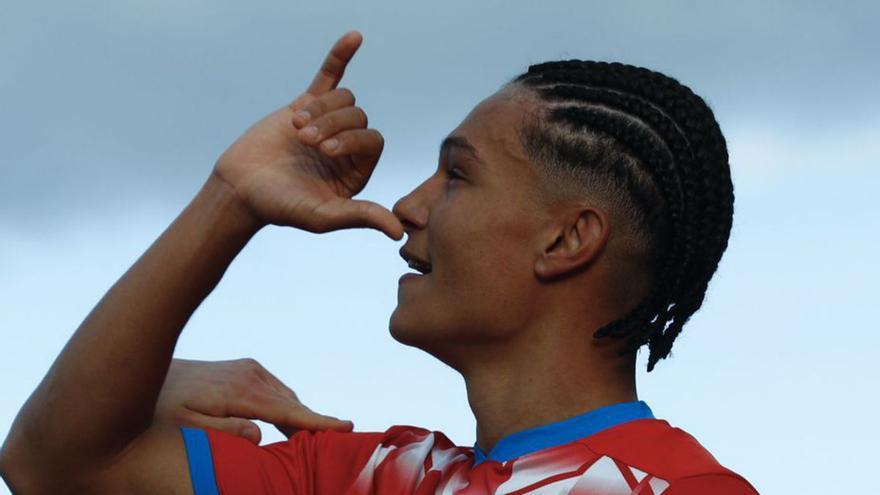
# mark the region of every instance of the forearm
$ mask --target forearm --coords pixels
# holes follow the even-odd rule
[[[231,189],[212,175],[188,206],[123,276],[109,290],[81,324],[17,417],[4,448],[27,457],[38,449],[41,463],[48,459],[65,468],[110,459],[150,426],[154,408],[180,332],[194,311],[216,285],[231,262],[261,226],[237,201]]]

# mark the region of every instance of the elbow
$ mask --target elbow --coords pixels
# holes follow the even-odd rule
[[[0,448],[0,479],[2,479],[13,493],[18,493],[22,491],[20,488],[19,475],[14,464],[14,453],[10,451],[13,449],[9,446],[9,438]]]
[[[39,442],[29,438],[14,425],[9,435],[0,449],[0,477],[6,484],[12,493],[19,494],[93,493],[95,486],[83,477],[83,472],[73,466],[59,464],[53,461],[53,457],[38,447]]]
[[[0,477],[6,484],[12,493],[25,493],[22,469],[21,463],[16,463],[16,459],[20,457],[14,451],[11,441],[12,435],[10,435],[0,449]]]
[[[0,477],[7,485],[12,493],[39,493],[32,462],[30,462],[31,456],[22,448],[22,443],[16,434],[14,426],[13,429],[0,449]]]

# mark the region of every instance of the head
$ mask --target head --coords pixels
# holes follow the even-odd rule
[[[727,245],[733,214],[733,193],[725,142],[714,116],[703,100],[678,82],[659,73],[627,65],[576,61],[561,61],[534,65],[476,106],[442,143],[437,171],[393,207],[410,238],[401,252],[430,263],[430,273],[402,282],[390,326],[394,339],[427,351],[458,369],[471,357],[523,341],[538,342],[552,335],[556,325],[568,328],[593,346],[612,346],[618,356],[631,356],[644,344],[650,348],[648,370],[668,354],[683,325],[702,304],[707,286]]]

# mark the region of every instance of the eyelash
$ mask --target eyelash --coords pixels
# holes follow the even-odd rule
[[[457,167],[455,167],[447,169],[447,174],[448,180],[458,179],[462,179],[463,178],[460,174],[456,173]]]

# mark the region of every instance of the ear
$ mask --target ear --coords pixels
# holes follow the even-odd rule
[[[610,233],[610,225],[607,215],[601,210],[595,208],[581,207],[566,217],[562,224],[558,224],[550,239],[535,264],[535,274],[542,279],[550,279],[585,268],[596,260],[604,250]]]

